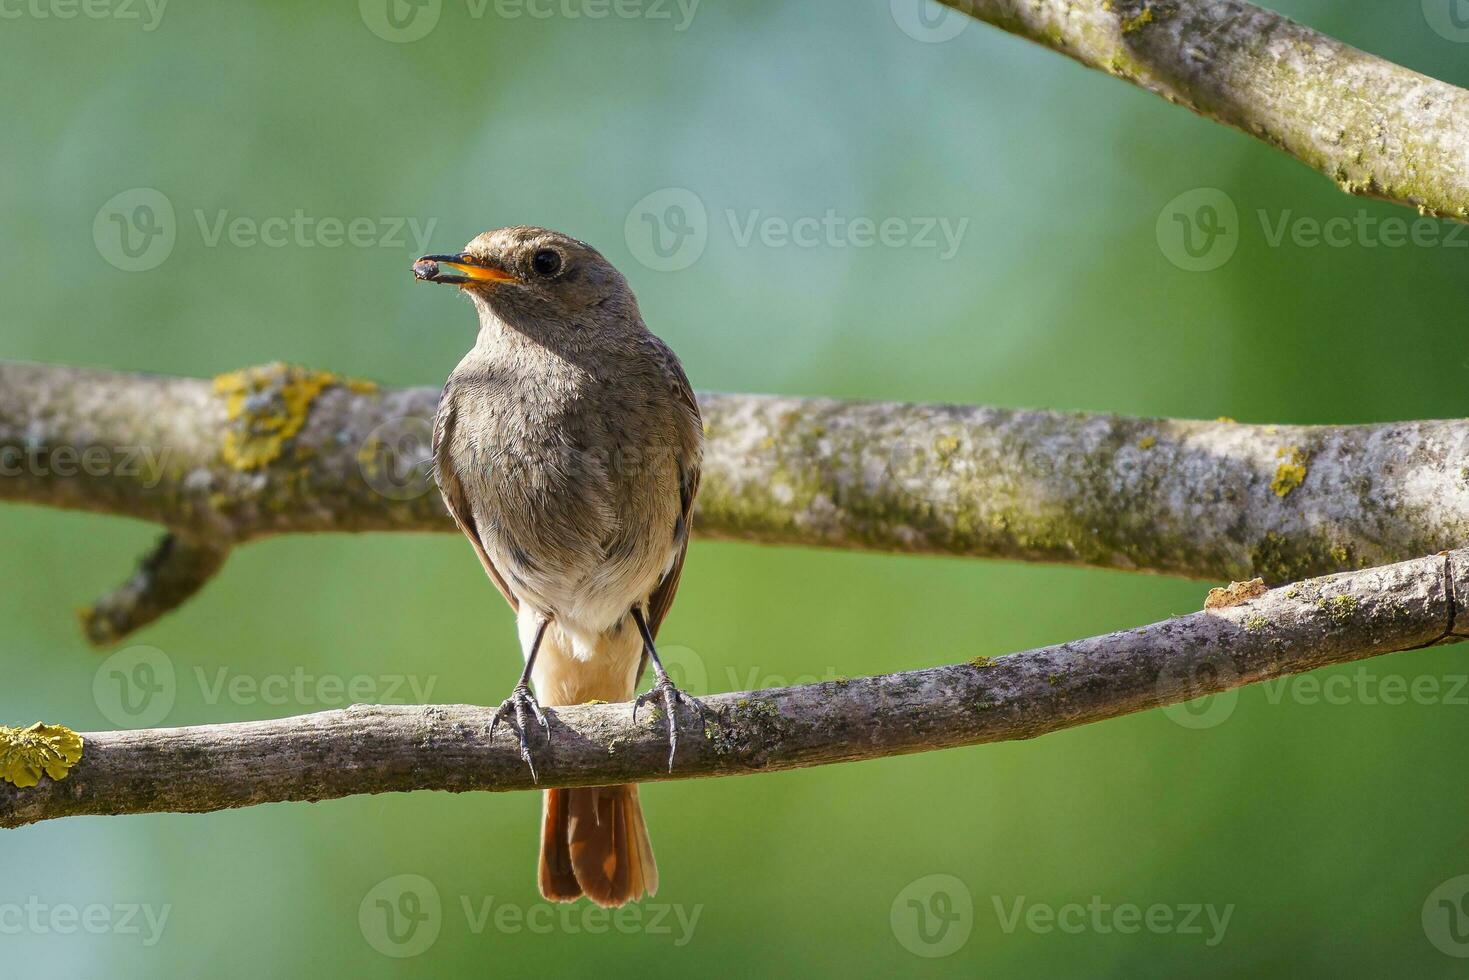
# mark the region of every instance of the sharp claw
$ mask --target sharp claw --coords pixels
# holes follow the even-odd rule
[[[667,718],[669,748],[669,771],[672,772],[678,744],[677,708],[681,703],[697,709],[702,726],[707,723],[706,709],[701,701],[679,690],[666,677],[653,684],[653,688],[634,699],[632,713],[634,723],[636,723],[638,711],[645,701],[659,700]]]
[[[678,697],[671,685],[663,690],[663,698],[665,710],[668,716],[667,721],[670,747],[668,772],[672,773],[674,760],[676,754],[678,734],[677,729],[677,718],[676,709]]]
[[[499,723],[513,715],[520,757],[528,767],[534,782],[539,783],[538,773],[533,760],[526,731],[526,714],[527,706],[545,730],[546,744],[550,745],[550,732],[549,721],[537,701],[524,686],[517,686],[495,711],[489,727],[489,738],[493,737]]]

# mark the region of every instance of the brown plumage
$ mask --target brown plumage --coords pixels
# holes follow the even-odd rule
[[[539,706],[629,700],[650,657],[674,739],[677,702],[689,700],[673,688],[636,621],[640,615],[654,638],[678,587],[699,476],[703,434],[695,398],[675,354],[646,329],[626,281],[600,254],[582,242],[541,228],[515,227],[484,233],[458,254],[424,257],[413,267],[418,278],[460,285],[479,311],[480,329],[476,343],[448,379],[435,421],[433,452],[439,486],[449,511],[472,545],[485,571],[516,612],[526,672],[496,715],[516,727],[523,756],[535,772],[526,726],[546,722]],[[656,890],[658,877],[635,785],[546,791],[539,880],[545,898],[570,901],[584,894],[601,905],[619,905]]]

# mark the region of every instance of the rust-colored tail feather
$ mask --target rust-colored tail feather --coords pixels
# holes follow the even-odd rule
[[[659,877],[634,784],[616,786],[547,790],[545,795],[539,874],[540,893],[550,901],[572,901],[584,894],[601,906],[614,907],[656,892]]]

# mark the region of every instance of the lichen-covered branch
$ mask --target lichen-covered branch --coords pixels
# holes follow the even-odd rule
[[[535,740],[538,785],[519,756],[515,735],[505,728],[488,737],[491,709],[467,706],[357,707],[277,720],[187,728],[88,733],[84,751],[63,780],[22,788],[0,784],[0,828],[64,816],[161,812],[202,812],[269,802],[331,799],[355,794],[429,789],[498,791],[754,773],[873,758],[1039,735],[1294,673],[1463,638],[1469,621],[1456,598],[1469,592],[1469,550],[1305,582],[1261,594],[1249,588],[1215,601],[1204,611],[1136,629],[996,658],[898,674],[710,697],[702,738],[690,731],[680,740],[674,771],[669,773],[665,721],[656,714],[633,724],[628,704],[552,708],[550,745]]]
[[[1432,553],[1469,542],[1469,421],[1423,421],[1361,426],[1286,427],[950,406],[736,395],[702,395],[709,440],[695,529],[701,536],[779,544],[1069,563],[1224,580],[1260,577],[1273,584]],[[165,525],[177,540],[146,560],[134,580],[87,615],[88,631],[99,642],[120,637],[190,595],[235,545],[280,532],[453,531],[427,469],[429,428],[438,393],[432,388],[386,389],[281,364],[234,373],[212,382],[51,366],[0,363],[0,499],[135,517]]]
[[[1345,191],[1417,207],[1425,213],[1469,221],[1469,91],[1430,78],[1344,44],[1274,12],[1237,0],[940,0],[951,7],[1133,83],[1214,120],[1239,129],[1286,152],[1336,182]]]

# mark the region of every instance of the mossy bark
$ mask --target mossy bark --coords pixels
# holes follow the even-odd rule
[[[1469,422],[1456,420],[1313,427],[1262,426],[968,407],[713,394],[700,396],[709,441],[694,531],[705,537],[794,545],[1066,563],[1229,581],[1262,577],[1269,585],[1433,553],[1469,542]],[[426,468],[428,435],[438,393],[434,388],[382,389],[338,379],[305,397],[282,398],[277,388],[300,390],[302,369],[257,368],[251,398],[204,381],[0,362],[0,499],[142,518],[167,526],[174,541],[149,557],[132,580],[85,615],[90,635],[100,643],[119,638],[192,595],[236,545],[275,533],[454,530]],[[241,453],[240,432],[265,432],[270,452]]]
[[[1270,11],[1239,0],[940,0],[951,7],[1130,82],[1281,149],[1336,182],[1344,191],[1412,206],[1426,214],[1469,220],[1469,92],[1368,54]]]

